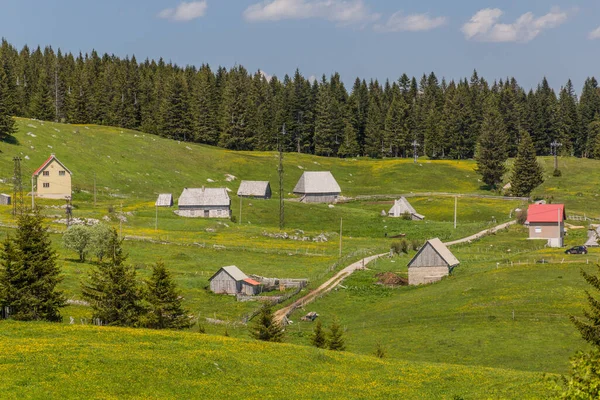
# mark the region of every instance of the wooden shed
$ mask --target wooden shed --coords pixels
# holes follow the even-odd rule
[[[529,239],[543,239],[548,241],[548,247],[562,247],[564,243],[564,222],[566,218],[565,208],[564,204],[531,204],[528,209],[527,219],[527,223],[529,227]]]
[[[11,205],[11,196],[7,194],[2,193],[1,195],[0,193],[0,205]]]
[[[296,194],[301,196],[300,201],[306,203],[334,203],[337,199],[341,192],[341,188],[333,176],[330,171],[307,171],[302,174],[293,191]]]
[[[422,220],[426,217],[420,214],[419,215],[405,197],[401,197],[399,200],[395,200],[394,205],[388,212],[388,216],[397,218],[402,217],[407,214],[410,215],[412,220]]]
[[[259,293],[261,286],[259,282],[250,278],[245,274],[236,266],[228,266],[220,268],[209,280],[211,291],[218,294],[225,294],[234,295],[238,294],[255,295]]]
[[[177,215],[187,217],[220,218],[230,218],[231,214],[230,206],[231,202],[228,194],[226,188],[185,188],[178,200],[178,206]]]
[[[155,204],[156,207],[172,207],[173,205],[173,197],[171,193],[165,193],[163,194],[159,194]]]
[[[459,261],[441,241],[440,239],[436,238],[427,241],[408,264],[409,278],[409,285],[417,285],[435,282],[441,280],[444,276],[448,276],[455,266],[459,265]]]
[[[240,197],[246,197],[258,199],[270,199],[272,194],[270,185],[269,181],[252,181],[242,180],[239,188],[237,194]]]

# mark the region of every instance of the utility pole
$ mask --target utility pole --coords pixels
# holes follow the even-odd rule
[[[35,208],[34,197],[34,177],[32,174],[31,181],[31,204],[32,212]]]
[[[157,231],[158,227],[158,205],[155,205],[155,231]]]
[[[22,214],[24,207],[23,190],[21,170],[21,157],[13,157],[14,164],[13,185],[13,199],[12,197],[13,205],[13,215]]]
[[[557,159],[558,152],[558,148],[563,144],[555,140],[550,144],[551,148],[551,154],[555,155],[554,156],[554,170],[558,170],[558,157]]]
[[[417,148],[420,146],[417,140],[413,140],[412,145],[413,147],[414,163],[417,163],[418,154],[417,153]]]
[[[65,210],[67,222],[67,229],[70,227],[72,218],[72,209],[71,198],[69,195],[66,199],[66,206]]]
[[[242,220],[242,202],[243,198],[240,194],[239,199],[240,197],[240,204],[239,219],[239,223],[241,226]]]
[[[96,173],[94,170],[94,209],[96,206]]]
[[[120,239],[122,239],[122,227],[123,211],[123,206],[121,201],[120,206],[121,210],[121,214],[119,220],[120,224]]]
[[[55,71],[55,121],[57,122],[59,121],[58,106],[58,74],[57,76],[58,70],[58,66],[56,66]]]
[[[454,229],[458,228],[457,227],[457,196],[455,196],[454,216]]]
[[[284,230],[284,194],[283,181],[284,177],[283,162],[283,138],[286,134],[285,125],[284,123],[281,131],[282,137],[280,141],[278,136],[279,164],[278,172],[279,174],[279,187],[280,205],[280,209],[279,226],[280,230]]]
[[[341,259],[342,255],[342,242],[343,224],[343,218],[340,218],[340,227],[339,244],[339,256]]]

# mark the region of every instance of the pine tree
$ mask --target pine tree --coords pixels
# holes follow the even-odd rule
[[[532,191],[543,182],[543,171],[541,166],[536,159],[535,150],[531,137],[526,131],[522,132],[517,156],[514,163],[512,174],[510,179],[511,185],[511,191],[514,196],[525,197],[529,196]]]
[[[319,348],[326,348],[327,346],[327,340],[326,335],[322,327],[322,324],[320,320],[317,320],[317,322],[313,331],[313,333],[311,337],[311,344],[316,347]]]
[[[328,343],[328,349],[336,351],[345,351],[345,341],[342,328],[337,318],[334,319],[330,327],[330,331]]]
[[[507,157],[507,139],[504,124],[498,111],[497,105],[493,95],[489,95],[486,100],[484,110],[484,117],[481,130],[476,157],[477,165],[477,172],[482,175],[482,181],[494,190],[501,182],[506,169],[505,164]]]
[[[15,122],[12,117],[9,106],[10,102],[10,93],[8,83],[8,78],[2,66],[0,66],[0,139],[3,139],[11,135],[16,132]]]
[[[383,157],[384,150],[384,133],[382,125],[382,118],[381,111],[377,94],[372,94],[369,103],[367,119],[365,130],[365,143],[364,148],[365,154],[371,157]]]
[[[47,74],[43,66],[40,72],[36,91],[32,99],[32,114],[35,118],[46,121],[52,121],[55,117],[55,110],[54,99],[51,88],[51,79]]]
[[[596,114],[592,122],[588,125],[587,130],[587,138],[588,142],[586,146],[586,152],[589,157],[596,158],[600,158],[600,146],[597,145],[600,141],[600,114]]]
[[[109,252],[109,262],[103,263],[91,270],[86,281],[82,282],[82,295],[89,302],[93,312],[93,318],[103,325],[124,326],[137,326],[140,319],[144,313],[140,288],[137,281],[135,269],[124,264],[126,258],[121,247],[121,243],[114,228],[108,244]]]
[[[586,291],[586,295],[589,307],[589,309],[583,311],[584,318],[582,319],[571,316],[571,320],[579,331],[583,339],[595,346],[600,348],[600,301],[587,290]],[[595,292],[600,292],[600,277],[581,270],[581,273],[586,282],[590,285]],[[600,273],[600,265],[598,265],[598,270]]]
[[[353,125],[348,121],[346,121],[342,139],[341,145],[338,151],[338,156],[343,157],[351,157],[359,155],[360,151],[357,139],[357,134]]]
[[[147,287],[145,298],[149,305],[147,310],[145,326],[155,329],[182,329],[190,327],[191,323],[190,319],[182,305],[182,298],[179,294],[176,286],[171,277],[170,273],[165,267],[163,263],[159,262],[153,266],[152,277],[146,281]]]
[[[259,313],[253,326],[250,330],[250,333],[253,338],[258,340],[270,342],[281,342],[283,338],[284,332],[283,328],[279,323],[275,321],[271,306],[269,303],[265,303]]]
[[[28,214],[19,215],[17,232],[14,238],[8,238],[4,241],[2,254],[0,256],[1,263],[0,276],[0,306],[9,308],[12,318],[19,320],[43,320],[57,322],[62,320],[59,309],[65,305],[64,293],[56,288],[61,279],[60,270],[56,264],[56,254],[52,247],[50,237],[46,229],[43,225],[43,217],[38,213]]]
[[[399,94],[393,98],[387,113],[385,121],[385,137],[384,141],[389,148],[389,154],[394,157],[397,157],[405,154],[408,147],[408,128],[407,124],[408,120],[408,106],[402,96]]]
[[[192,124],[189,100],[188,85],[183,77],[179,74],[172,77],[167,87],[164,99],[161,104],[160,113],[160,121],[161,119],[160,129],[161,135],[167,137],[178,140],[187,141],[192,139]]]

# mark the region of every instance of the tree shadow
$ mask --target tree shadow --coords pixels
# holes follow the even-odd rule
[[[18,140],[15,136],[10,135],[5,137],[1,140],[4,142],[13,145],[18,145],[20,144]]]

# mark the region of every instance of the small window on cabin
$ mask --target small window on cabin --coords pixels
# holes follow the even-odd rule
[[[542,233],[542,229],[538,227],[535,228],[535,233]]]
[[[43,183],[43,187],[45,188],[49,188],[50,187],[50,183],[46,182],[47,183]]]
[[[43,171],[43,176],[49,176],[50,175],[50,171]]]
[[[59,176],[65,176],[65,171],[59,171]]]

